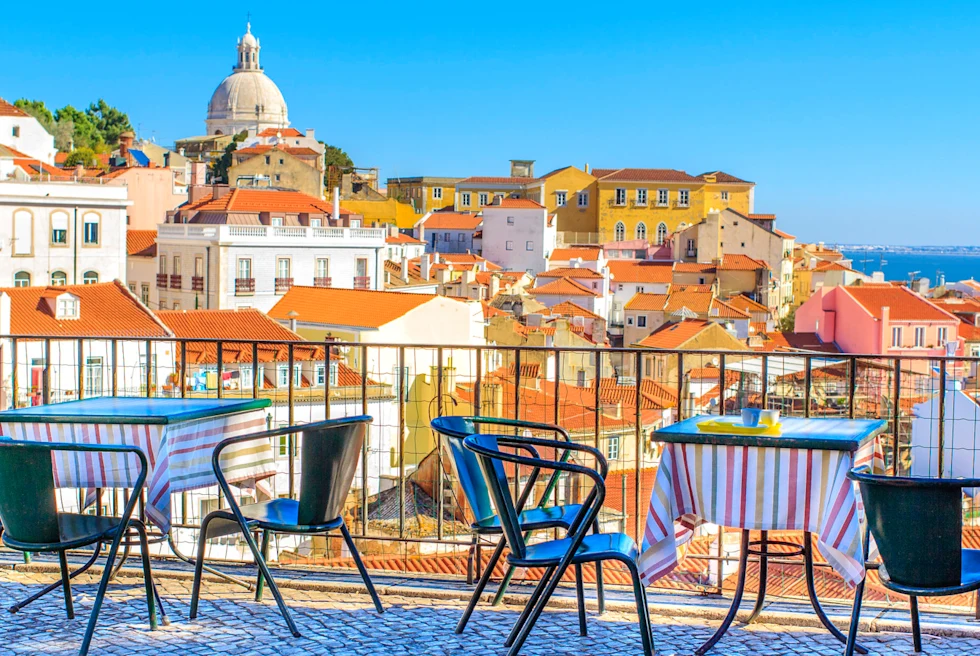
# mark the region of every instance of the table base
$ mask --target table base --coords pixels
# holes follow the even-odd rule
[[[757,542],[750,542],[750,531],[746,529],[742,531],[737,584],[732,604],[728,613],[712,637],[694,652],[699,656],[705,656],[727,632],[734,620],[741,604],[745,589],[745,581],[749,555],[757,555],[760,564],[759,589],[754,607],[746,621],[746,625],[754,622],[762,611],[767,591],[767,573],[769,557],[787,557],[802,556],[809,600],[817,616],[826,629],[840,642],[846,644],[848,639],[830,620],[823,609],[816,593],[812,546],[812,533],[804,532],[803,547],[793,544],[799,551],[787,553],[775,553],[767,551],[769,546],[782,543],[768,541],[768,531],[761,531],[761,540]],[[855,645],[855,650],[862,654],[868,654],[867,649],[860,645]],[[753,549],[757,544],[759,549]]]

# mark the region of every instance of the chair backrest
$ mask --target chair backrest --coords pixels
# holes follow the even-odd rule
[[[342,515],[372,418],[368,416],[357,416],[304,425],[295,429],[302,435],[301,453],[302,465],[299,495],[298,524],[303,525],[317,525],[333,521]]]
[[[488,489],[512,554],[518,558],[523,558],[526,553],[526,546],[513,499],[511,495],[505,468],[501,459],[494,455],[500,453],[497,436],[484,434],[467,436],[464,441],[464,448],[475,454],[478,461]]]
[[[477,422],[474,417],[452,416],[442,416],[431,421],[431,428],[444,437],[450,453],[451,466],[477,522],[491,517],[495,514],[490,499],[490,495],[479,464],[476,454],[464,447],[463,440],[467,437],[477,433]]]
[[[55,449],[51,444],[14,441],[0,439],[0,519],[6,536],[17,542],[35,544],[50,544],[60,542],[60,534],[54,482],[52,453]]]
[[[952,479],[903,478],[872,475],[854,469],[849,476],[859,482],[871,534],[875,538],[883,564],[890,580],[905,586],[932,589],[957,586],[961,584],[963,480]]]

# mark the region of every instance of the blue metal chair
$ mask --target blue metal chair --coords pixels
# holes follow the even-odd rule
[[[114,573],[114,567],[119,548],[131,527],[137,532],[141,549],[148,610],[151,630],[158,627],[146,529],[144,524],[132,516],[143,487],[148,470],[146,457],[139,448],[129,446],[46,443],[0,440],[0,519],[4,527],[2,538],[7,547],[26,553],[56,552],[59,557],[63,591],[68,619],[75,618],[66,550],[95,545],[96,556],[102,542],[110,542],[106,566],[98,589],[79,653],[84,656],[88,653],[108,585]],[[127,455],[132,453],[139,461],[139,471],[121,517],[113,517],[58,512],[51,454],[61,451]]]
[[[378,612],[385,612],[343,518],[344,507],[372,418],[368,416],[357,416],[290,427],[227,439],[218,444],[211,460],[218,483],[230,507],[207,514],[202,522],[191,601],[190,619],[197,617],[201,581],[207,540],[242,532],[258,566],[255,601],[261,601],[265,579],[293,636],[301,637],[267,565],[270,534],[275,533],[298,534],[324,534],[339,529]],[[222,451],[231,445],[243,442],[264,440],[293,433],[302,434],[300,491],[298,500],[283,498],[239,507],[224,476],[220,463]],[[262,530],[262,548],[258,547],[251,532]]]
[[[506,539],[499,520],[490,501],[490,495],[476,456],[462,445],[466,437],[485,431],[487,427],[557,433],[563,441],[550,445],[557,449],[571,441],[568,432],[560,426],[516,420],[476,416],[443,416],[433,420],[430,425],[434,431],[446,438],[453,471],[474,516],[472,527],[474,548],[482,536],[500,536],[497,546],[479,580],[467,607],[456,628],[457,635],[463,632],[506,546]],[[584,506],[580,504],[557,506],[547,506],[562,473],[557,470],[552,474],[536,507],[525,511],[523,507],[539,476],[539,470],[534,468],[516,506],[522,531],[527,539],[529,532],[545,529],[573,530],[584,517]],[[493,605],[500,604],[516,569],[510,565],[494,597]],[[600,614],[605,611],[605,601],[601,563],[596,563],[597,593]],[[580,598],[581,633],[585,636],[584,611],[584,599]],[[562,448],[561,461],[567,461],[571,450]],[[576,568],[580,583],[577,589],[582,590],[580,568]],[[607,474],[604,460],[601,465],[603,478]],[[508,443],[510,447],[522,448],[521,443]],[[594,531],[599,532],[598,522],[594,522]]]
[[[980,589],[980,550],[962,548],[963,488],[980,487],[980,479],[948,479],[895,477],[872,475],[867,465],[850,471],[847,476],[859,483],[867,518],[867,527],[876,540],[881,560],[879,575],[882,585],[888,589],[909,596],[915,653],[922,652],[917,596],[948,596]],[[845,654],[851,656],[855,645],[865,580],[857,586]],[[867,561],[868,540],[865,535],[864,556]]]
[[[509,656],[517,656],[532,629],[569,566],[612,560],[622,562],[631,573],[639,619],[644,656],[654,656],[654,646],[647,605],[646,593],[637,566],[638,548],[630,537],[621,533],[588,534],[588,529],[595,521],[605,498],[604,477],[600,470],[558,460],[541,459],[535,448],[554,448],[554,441],[531,438],[505,438],[495,435],[479,434],[464,438],[464,447],[476,454],[510,550],[507,560],[514,567],[545,567],[545,573],[532,594],[505,643],[509,648]],[[530,544],[525,541],[517,509],[509,491],[504,462],[521,466],[579,474],[592,480],[594,485],[585,503],[583,519],[562,539]],[[602,467],[605,463],[602,454],[594,448],[569,442],[561,447],[590,454]],[[513,447],[519,442],[523,449],[533,454],[528,457],[501,451],[500,447]],[[581,625],[583,612],[580,604],[579,612]],[[581,577],[577,586],[581,591]]]

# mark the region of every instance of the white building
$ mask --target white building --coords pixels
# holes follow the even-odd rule
[[[42,285],[88,284],[101,281],[126,280],[126,214],[130,204],[125,187],[68,181],[20,182],[7,180],[0,183],[0,287]],[[0,180],[5,178],[0,170]]]
[[[611,287],[613,298],[609,324],[611,334],[622,335],[625,318],[624,307],[636,294],[667,294],[670,290],[673,274],[673,262],[618,260],[610,260],[608,266],[611,273]]]
[[[250,126],[246,138],[238,148],[248,148],[256,146],[276,146],[281,145],[292,148],[308,148],[317,152],[322,156],[325,151],[325,145],[316,138],[314,129],[307,129],[304,134],[295,128],[286,127],[282,128],[270,127],[260,130]]]
[[[159,299],[158,288],[156,284],[157,266],[156,230],[127,230],[127,284],[131,293],[138,297],[145,306],[152,309],[159,309]]]
[[[549,215],[547,209],[535,201],[527,199],[497,197],[493,204],[483,209],[483,225],[482,256],[499,265],[505,270],[522,271],[535,275],[548,269],[548,262],[557,245],[557,233],[555,217]]]
[[[963,391],[963,383],[951,373],[945,393],[943,455],[944,468],[941,476],[947,478],[976,478],[980,472],[980,406],[977,399]],[[939,451],[939,394],[933,394],[929,400],[915,405],[913,410],[911,446],[911,475],[919,477],[936,477],[938,473]],[[980,490],[972,489],[974,494]]]
[[[13,105],[0,98],[0,143],[28,156],[47,164],[53,164],[57,150],[54,143],[54,139],[35,118]]]
[[[160,309],[230,309],[252,307],[267,311],[294,285],[370,289],[382,288],[385,277],[384,267],[387,231],[382,228],[348,227],[359,223],[358,219],[349,218],[336,221],[331,217],[338,209],[323,201],[299,192],[245,189],[215,186],[211,194],[181,207],[168,217],[168,222],[157,227],[157,281]]]

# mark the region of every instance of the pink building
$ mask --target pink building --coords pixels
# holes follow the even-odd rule
[[[939,308],[905,287],[888,284],[865,284],[856,286],[821,287],[796,310],[794,331],[816,333],[822,343],[836,343],[842,352],[894,356],[942,356],[946,354],[946,342],[957,340],[958,318]],[[957,352],[962,352],[962,345],[958,345]]]

